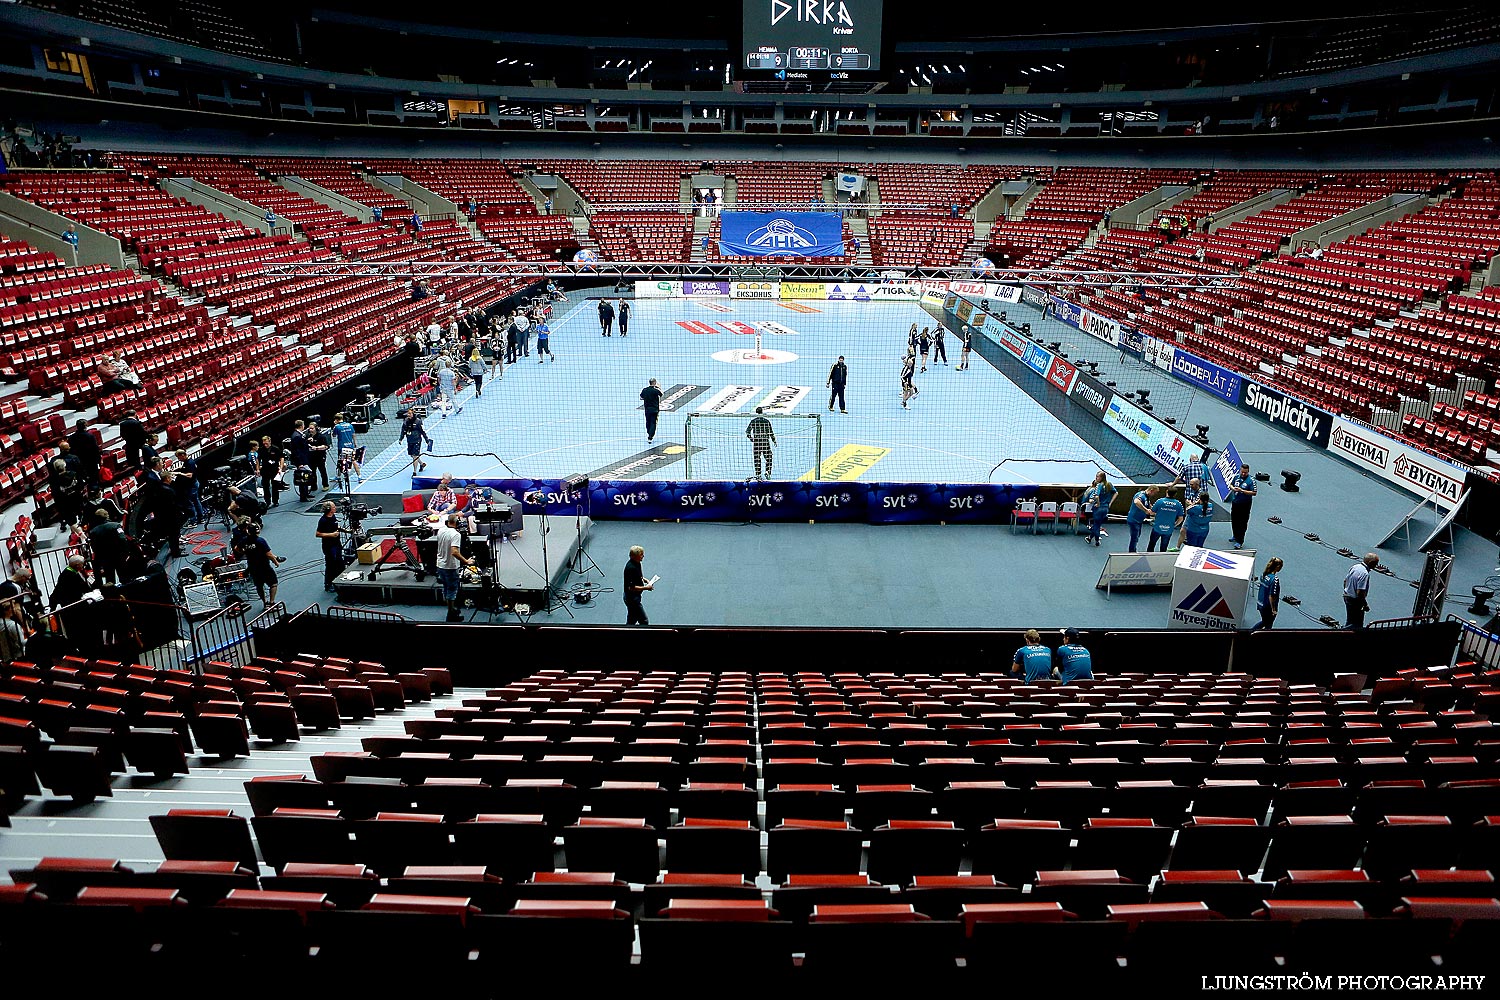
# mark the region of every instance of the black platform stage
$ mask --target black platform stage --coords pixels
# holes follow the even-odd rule
[[[502,605],[526,604],[538,610],[546,605],[550,589],[562,586],[591,531],[590,517],[523,515],[522,531],[495,546],[494,591]],[[411,568],[405,563],[388,563],[379,567],[353,564],[334,582],[339,602],[409,604],[442,604],[441,589],[434,575]],[[488,586],[465,573],[461,599],[478,603],[489,598]],[[487,550],[485,538],[473,538],[471,545]],[[427,554],[419,543],[417,551]]]

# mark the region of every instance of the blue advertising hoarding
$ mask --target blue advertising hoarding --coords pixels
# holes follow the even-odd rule
[[[1221,503],[1228,503],[1230,498],[1230,482],[1238,474],[1242,461],[1232,441],[1228,441],[1222,448],[1209,471],[1209,475]]]
[[[647,520],[827,522],[883,524],[892,523],[1007,523],[1016,500],[1036,497],[1035,485],[886,483],[789,481],[785,482],[593,480],[585,498],[581,490],[566,491],[559,479],[483,479],[473,482],[519,500],[529,497],[533,502],[522,502],[523,513],[582,514],[598,520]],[[416,489],[431,489],[439,481],[430,477],[418,477],[414,482]],[[454,482],[459,489],[470,485],[465,481]]]
[[[775,213],[725,212],[721,215],[721,235],[719,251],[723,256],[764,257],[814,257],[843,256],[845,252],[841,215],[831,212],[779,212]]]
[[[1171,373],[1180,379],[1198,387],[1233,405],[1238,405],[1243,381],[1241,376],[1179,348],[1175,349],[1171,361]]]

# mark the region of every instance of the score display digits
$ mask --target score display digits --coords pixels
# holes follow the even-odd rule
[[[836,76],[849,71],[879,70],[883,0],[743,0],[743,65],[746,70],[768,72],[777,79],[802,78],[809,72],[827,72]]]

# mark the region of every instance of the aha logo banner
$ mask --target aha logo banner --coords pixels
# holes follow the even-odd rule
[[[1064,393],[1070,393],[1078,370],[1069,362],[1059,357],[1054,358],[1046,376],[1050,383]]]
[[[675,298],[682,296],[682,282],[665,280],[656,281],[638,280],[634,282],[634,294],[637,299],[666,298]]]

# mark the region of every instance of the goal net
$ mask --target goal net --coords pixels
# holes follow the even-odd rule
[[[792,480],[815,477],[822,464],[822,432],[820,414],[799,414],[777,413],[768,408],[765,413],[691,413],[685,419],[685,473],[689,480],[739,480],[753,478]]]

